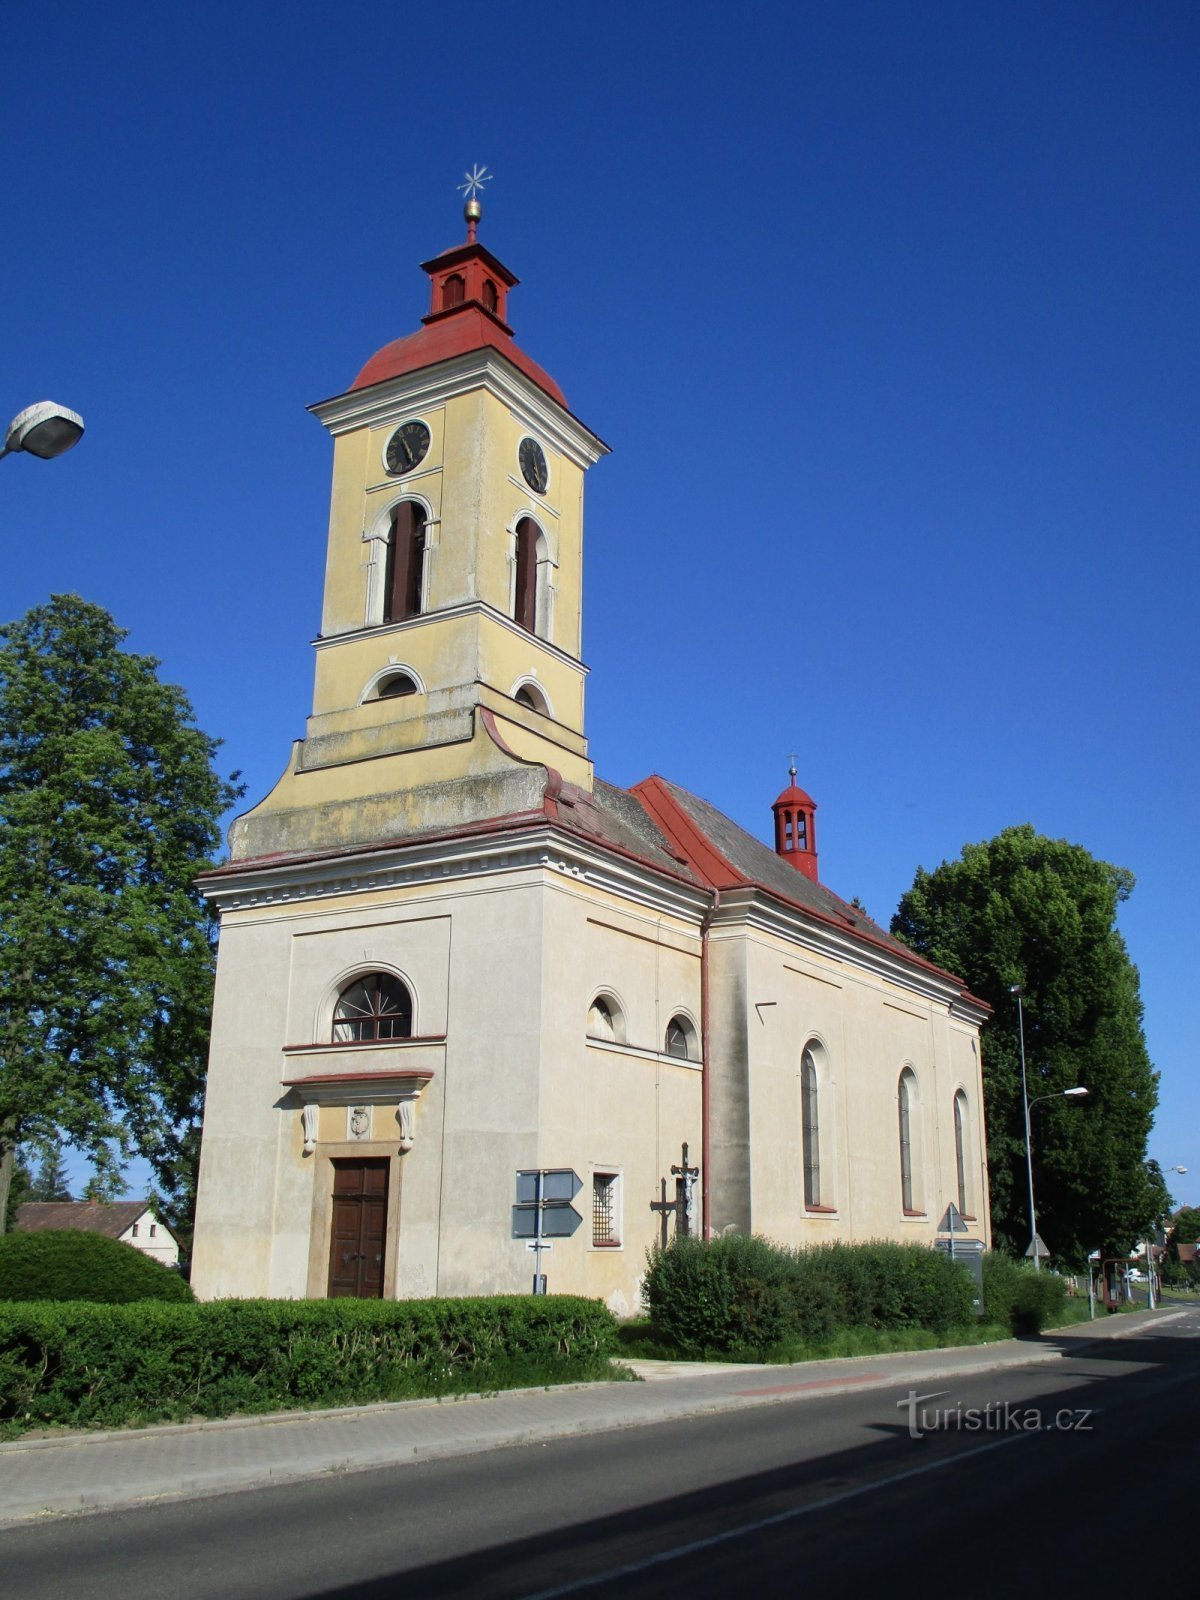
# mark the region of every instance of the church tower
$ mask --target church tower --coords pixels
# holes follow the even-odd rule
[[[507,303],[519,280],[476,237],[482,207],[474,197],[466,205],[467,239],[422,265],[430,281],[430,308],[419,331],[384,346],[367,362],[347,391],[310,408],[334,438],[334,463],[321,631],[317,641],[312,713],[286,773],[266,800],[235,823],[230,840],[234,860],[286,851],[334,848],[477,822],[524,809],[539,767],[589,793],[593,786],[584,725],[585,667],[581,659],[583,475],[608,448],[570,412],[559,385],[514,343]]]

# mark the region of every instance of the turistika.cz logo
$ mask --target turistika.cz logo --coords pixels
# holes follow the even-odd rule
[[[918,1441],[930,1433],[951,1432],[1001,1434],[1058,1431],[1065,1432],[1092,1432],[1093,1410],[1080,1408],[1043,1412],[1041,1408],[1004,1402],[990,1403],[982,1407],[966,1407],[960,1403],[943,1408],[929,1403],[945,1398],[952,1391],[941,1391],[922,1395],[911,1389],[905,1398],[897,1402],[897,1409],[907,1411],[909,1437]]]

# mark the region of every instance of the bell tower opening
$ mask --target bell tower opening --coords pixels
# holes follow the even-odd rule
[[[777,798],[772,807],[775,825],[775,853],[813,881],[818,881],[815,818],[816,803],[796,783],[796,769],[794,759],[789,771],[790,784]]]

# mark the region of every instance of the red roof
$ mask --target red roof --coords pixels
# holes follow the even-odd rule
[[[351,386],[351,392],[478,350],[492,347],[564,409],[569,409],[566,397],[556,382],[514,342],[480,306],[466,305],[454,315],[430,323],[415,333],[391,342],[375,353],[362,369]]]

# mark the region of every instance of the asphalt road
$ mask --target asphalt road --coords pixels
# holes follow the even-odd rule
[[[886,1588],[890,1595],[957,1593],[1013,1596],[1028,1588],[1103,1592],[1114,1583],[1155,1583],[1183,1561],[1194,1534],[1200,1434],[1200,1311],[1182,1319],[1039,1366],[979,1375],[913,1405],[906,1390],[881,1390],[793,1401],[686,1421],[9,1530],[0,1535],[0,1589],[9,1600],[85,1595],[100,1600],[189,1600],[221,1596],[236,1600],[382,1600],[386,1597],[662,1596],[849,1595]]]

